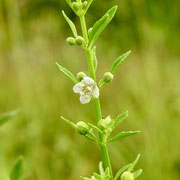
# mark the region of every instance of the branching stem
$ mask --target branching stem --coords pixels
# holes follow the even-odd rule
[[[111,180],[113,180],[113,174],[110,159],[106,142],[104,142],[104,138],[102,133],[99,133],[99,137],[101,144],[100,142],[100,146],[102,154],[102,155],[104,162],[106,168],[109,167],[111,176]],[[93,78],[96,82],[96,76],[94,67],[93,63],[92,50],[93,49],[85,48],[86,55],[89,71],[91,78]],[[81,27],[82,29],[83,36],[85,40],[86,43],[90,42],[89,41],[88,34],[87,30],[86,23],[84,15],[82,16],[80,16]],[[95,109],[97,121],[98,123],[102,118],[102,116],[100,102],[99,98],[95,99],[94,100]]]

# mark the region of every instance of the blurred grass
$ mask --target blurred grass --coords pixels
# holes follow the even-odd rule
[[[93,104],[81,105],[76,95],[72,91],[72,83],[59,73],[55,65],[55,60],[75,73],[85,69],[87,73],[87,67],[84,54],[79,48],[68,47],[65,42],[66,37],[72,35],[60,13],[63,8],[67,13],[77,24],[79,30],[79,22],[64,1],[20,0],[0,0],[0,114],[20,106],[21,110],[21,115],[0,129],[0,179],[6,180],[12,166],[12,162],[21,154],[25,157],[24,180],[49,180],[64,179],[75,180],[81,175],[90,175],[96,169],[101,156],[97,146],[76,134],[60,120],[60,114],[76,122],[83,120],[95,122]],[[99,60],[98,77],[100,78],[104,72],[108,70],[115,58],[132,48],[132,56],[123,64],[117,73],[113,82],[103,89],[101,98],[104,117],[111,114],[112,118],[124,111],[129,110],[129,117],[120,129],[125,130],[141,130],[141,134],[125,139],[118,143],[113,143],[109,146],[113,166],[115,170],[128,163],[134,159],[138,153],[142,154],[139,166],[143,168],[144,172],[140,179],[145,180],[161,179],[166,180],[180,180],[180,135],[179,131],[180,105],[180,81],[179,77],[180,67],[180,57],[179,46],[180,30],[179,23],[180,17],[178,7],[180,2],[167,0],[163,2],[150,0],[128,0],[119,2],[108,1],[103,3],[99,1],[94,2],[87,16],[90,27],[96,19],[100,18],[107,9],[115,4],[119,4],[119,10],[114,20],[98,41],[98,56]]]

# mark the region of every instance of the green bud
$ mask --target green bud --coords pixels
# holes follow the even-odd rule
[[[68,37],[66,41],[67,41],[68,44],[72,46],[75,45],[76,45],[76,40],[72,37]]]
[[[108,72],[106,72],[103,77],[104,82],[108,83],[112,81],[114,76],[112,73]]]
[[[80,7],[79,4],[80,3],[74,2],[73,1],[72,5],[74,9],[74,10],[78,11]]]
[[[84,72],[81,72],[77,73],[77,79],[79,82],[83,80],[83,78],[87,76]]]
[[[82,122],[79,122],[76,124],[77,132],[82,135],[85,135],[89,133],[89,127],[86,123],[81,121]]]
[[[134,180],[134,177],[132,173],[128,171],[125,171],[121,176],[121,180]]]
[[[79,46],[82,46],[84,42],[84,38],[80,36],[77,36],[76,40],[76,44]]]
[[[82,4],[82,8],[85,9],[86,9],[87,5],[87,1],[84,1]]]
[[[110,128],[108,131],[107,129],[111,127],[109,126],[111,126],[113,122],[111,118],[110,117],[109,115],[108,117],[104,119],[104,118],[99,121],[98,126],[101,130],[107,130],[109,133]],[[111,130],[112,130],[112,129],[111,128]]]

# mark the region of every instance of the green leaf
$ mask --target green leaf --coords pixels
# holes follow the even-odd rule
[[[76,124],[68,120],[62,116],[61,115],[61,119],[62,119],[69,125],[76,130]]]
[[[117,180],[123,172],[127,170],[130,166],[132,164],[129,164],[125,166],[120,169],[116,174],[115,178],[112,180]]]
[[[88,123],[89,126],[95,130],[101,133],[104,133],[100,130],[102,129],[100,129],[96,126],[90,123]]]
[[[20,177],[22,173],[23,165],[23,158],[21,157],[19,157],[15,163],[15,164],[12,170],[11,169],[10,178],[12,180],[20,180]]]
[[[131,51],[128,51],[128,52],[124,54],[115,60],[115,61],[112,66],[110,70],[110,71],[113,75],[115,71],[124,60],[130,55]]]
[[[135,179],[139,176],[141,175],[143,170],[141,169],[138,170],[133,173],[134,179]]]
[[[95,72],[96,72],[98,65],[98,63],[96,53],[96,46],[94,46],[92,50],[93,63]]]
[[[74,36],[77,37],[78,36],[77,31],[77,30],[74,24],[67,16],[63,10],[62,13],[65,19],[69,25],[72,31]]]
[[[131,165],[128,169],[128,171],[132,171],[135,166],[139,160],[140,156],[140,155],[139,153],[135,160],[131,163]]]
[[[0,126],[7,122],[9,119],[17,115],[20,111],[19,109],[15,110],[10,112],[4,113],[0,115]]]
[[[125,132],[121,132],[111,139],[106,142],[110,142],[117,141],[118,140],[126,137],[129,136],[139,133],[141,131],[129,131]]]
[[[57,63],[56,64],[56,65],[63,74],[64,74],[72,80],[75,84],[78,83],[78,82],[75,76],[68,70]]]
[[[128,111],[127,111],[123,113],[119,115],[118,115],[114,122],[113,126],[113,130],[114,129],[128,117]]]
[[[111,8],[100,20],[96,22],[92,29],[91,34],[90,32],[89,43],[89,44],[90,49],[100,35],[105,28],[110,22],[114,16],[117,10],[117,6],[115,6]]]

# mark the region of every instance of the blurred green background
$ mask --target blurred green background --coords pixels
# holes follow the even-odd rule
[[[0,0],[0,113],[20,107],[22,112],[15,119],[0,128],[0,180],[7,180],[9,172],[15,159],[22,154],[24,158],[24,180],[78,180],[80,175],[87,176],[98,169],[98,163],[101,159],[100,148],[77,134],[58,118],[62,115],[76,122],[80,121],[95,122],[95,116],[93,104],[81,105],[78,96],[73,93],[72,89],[73,83],[60,73],[55,66],[56,61],[69,69],[74,73],[81,71],[88,73],[84,52],[79,47],[69,47],[65,42],[65,38],[72,35],[60,12],[62,8],[76,24],[79,30],[79,21],[64,0]],[[180,66],[180,52],[179,48],[180,36],[180,15],[179,11],[180,1],[161,0],[117,0],[112,1],[95,0],[87,14],[87,22],[89,27],[111,7],[117,4],[119,8],[114,20],[103,33],[97,44],[97,55],[99,60],[98,77],[108,70],[114,60],[120,55],[131,49],[132,53],[126,62],[121,65],[112,83],[106,86],[101,93],[101,100],[104,116],[110,115],[114,118],[124,111],[129,110],[129,118],[121,125],[120,130],[142,130],[139,135],[124,139],[117,143],[112,143],[109,147],[114,171],[133,160],[137,154],[141,153],[141,159],[137,167],[143,168],[143,175],[138,179],[147,180],[180,180],[180,174]]]

